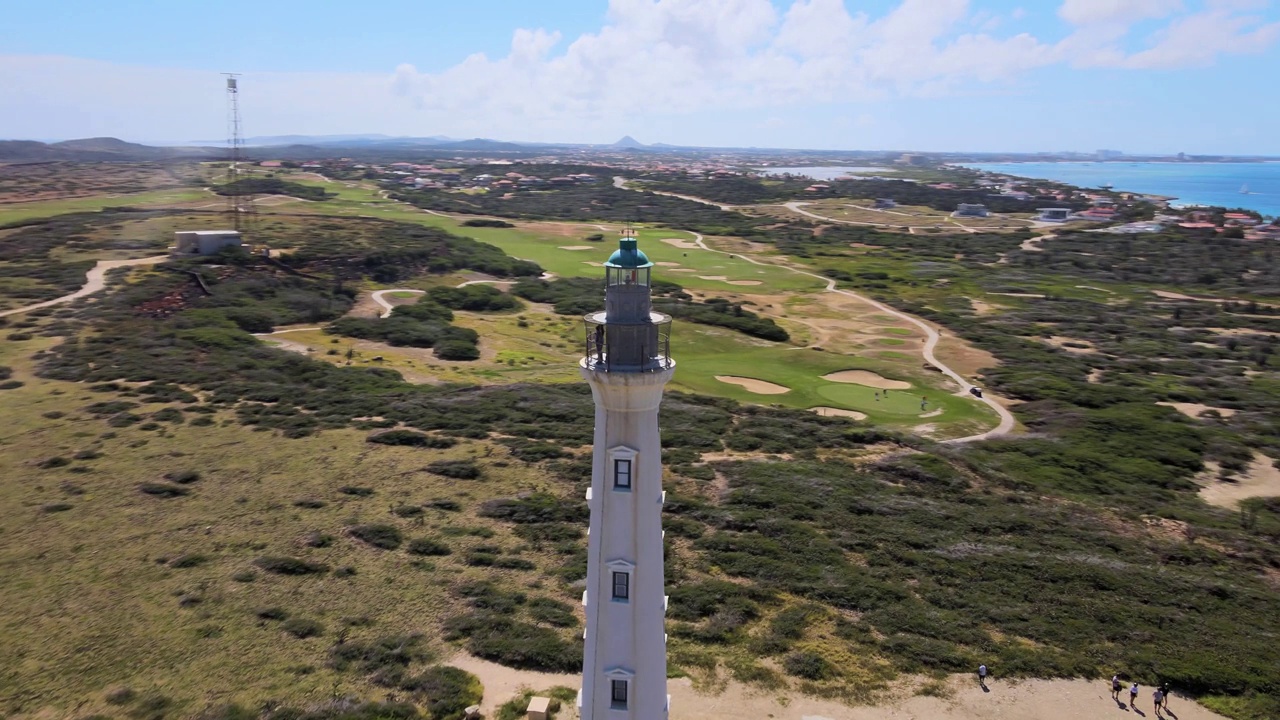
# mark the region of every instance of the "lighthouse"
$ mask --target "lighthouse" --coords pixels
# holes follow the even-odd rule
[[[580,371],[592,388],[595,407],[594,455],[591,487],[585,496],[590,510],[587,585],[582,597],[586,618],[583,676],[578,701],[581,720],[666,720],[669,702],[666,681],[665,595],[661,514],[664,498],[658,411],[664,388],[676,368],[669,352],[670,317],[651,310],[651,271],[654,265],[638,248],[634,233],[628,230],[605,265],[605,310],[585,316],[586,342]]]

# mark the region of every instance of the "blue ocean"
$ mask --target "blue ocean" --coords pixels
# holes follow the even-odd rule
[[[1135,163],[1111,161],[1107,162],[1057,162],[965,164],[966,167],[1023,177],[1051,180],[1086,188],[1096,188],[1106,184],[1112,185],[1115,190],[1174,197],[1173,205],[1210,205],[1254,210],[1266,216],[1280,216],[1280,162],[1246,163]]]

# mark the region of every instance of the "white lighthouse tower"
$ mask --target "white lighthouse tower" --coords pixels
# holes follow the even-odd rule
[[[581,720],[666,720],[668,711],[664,618],[666,609],[661,518],[663,493],[658,410],[664,388],[676,368],[669,354],[670,316],[651,311],[650,284],[652,264],[638,248],[634,235],[627,231],[605,266],[605,310],[586,316],[586,353],[580,364],[582,375],[591,385],[596,409],[592,485],[586,496],[590,511],[587,585],[583,596],[586,624],[583,678],[578,701]]]

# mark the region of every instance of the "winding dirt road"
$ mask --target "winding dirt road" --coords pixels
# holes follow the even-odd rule
[[[100,291],[106,286],[106,273],[111,270],[123,267],[157,264],[169,259],[169,255],[160,255],[151,257],[127,260],[101,260],[86,273],[86,283],[78,291],[51,300],[0,312],[0,317],[23,313],[60,304],[64,304]]]

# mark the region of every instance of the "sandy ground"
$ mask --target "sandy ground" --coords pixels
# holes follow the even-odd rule
[[[714,377],[719,381],[740,386],[752,393],[771,395],[782,394],[790,391],[788,387],[757,379],[733,376],[722,376],[718,375]]]
[[[973,307],[975,314],[980,316],[994,313],[1003,308],[999,307],[983,301],[972,298],[967,298]]]
[[[592,246],[574,245],[576,246],[559,246],[558,250],[559,249],[563,250],[576,251],[580,251],[591,250],[596,249]]]
[[[692,240],[681,238],[664,238],[660,241],[680,249],[699,249],[699,246]]]
[[[1088,383],[1096,384],[1101,382],[1101,378],[1104,370],[1097,368],[1092,368],[1087,378]]]
[[[837,408],[822,406],[810,408],[810,410],[822,416],[830,417],[835,416],[852,418],[858,420],[862,420],[867,418],[866,414],[855,411]]]
[[[1181,402],[1159,402],[1155,403],[1162,406],[1171,407],[1192,418],[1198,418],[1200,414],[1208,410],[1216,410],[1223,418],[1229,418],[1235,414],[1237,410],[1225,408],[1218,408],[1201,404]]]
[[[1044,294],[1032,293],[990,293],[996,295],[1009,297],[1038,298],[1042,299],[1046,297]]]
[[[904,390],[912,387],[911,383],[886,378],[876,373],[865,370],[848,370],[832,373],[822,376],[823,379],[833,382],[856,384],[883,389],[895,389]]]
[[[1276,468],[1269,457],[1255,452],[1254,458],[1245,475],[1237,477],[1235,482],[1228,482],[1215,479],[1210,479],[1208,484],[1200,490],[1200,496],[1206,503],[1234,510],[1241,500],[1252,497],[1267,497],[1280,496],[1280,469]]]
[[[1237,302],[1245,302],[1245,301],[1221,298],[1202,297],[1192,296],[1180,293],[1156,290],[1151,290],[1152,294],[1164,299],[1206,302],[1216,303]],[[1267,307],[1280,307],[1279,305],[1264,303],[1256,303],[1260,306]]]
[[[1052,336],[1044,340],[1050,345],[1071,353],[1082,354],[1089,354],[1099,352],[1089,341],[1063,336]],[[1067,343],[1075,343],[1089,345],[1089,347],[1073,347],[1067,346]]]
[[[727,280],[728,284],[739,286],[754,286],[763,285],[762,281],[750,280],[733,280],[728,282]]]
[[[727,280],[727,276],[698,276],[700,279],[712,281],[723,281]]]
[[[905,691],[879,705],[850,707],[838,702],[788,693],[767,692],[730,682],[722,692],[713,694],[696,691],[688,679],[674,679],[667,682],[671,701],[670,720],[739,720],[771,718],[777,720],[1081,720],[1107,717],[1155,720],[1151,699],[1151,688],[1141,687],[1137,714],[1112,702],[1107,681],[1065,680],[988,681],[989,692],[983,692],[970,674],[949,677],[941,697],[911,696],[909,688],[919,686],[919,679],[904,683]],[[487,716],[523,689],[545,690],[556,686],[579,687],[581,678],[575,674],[553,674],[514,670],[463,654],[446,662],[478,676],[486,689],[480,710]],[[1175,694],[1169,704],[1177,720],[1226,720]],[[575,712],[560,712],[560,717],[566,720],[577,717]]]

